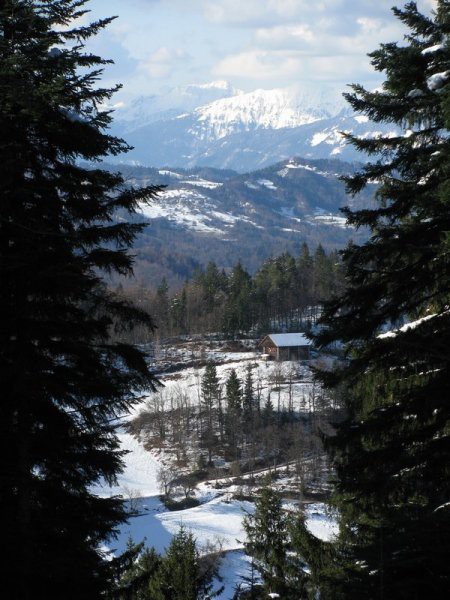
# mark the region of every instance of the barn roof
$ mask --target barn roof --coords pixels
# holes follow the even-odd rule
[[[273,341],[276,346],[281,347],[311,346],[312,342],[302,333],[288,333],[286,334],[269,334],[268,337]]]

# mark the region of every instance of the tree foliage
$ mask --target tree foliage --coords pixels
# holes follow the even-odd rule
[[[177,534],[173,537],[161,564],[160,569],[150,586],[151,594],[148,599],[157,600],[208,600],[220,595],[223,587],[213,590],[212,580],[217,574],[217,563],[200,556],[192,533],[181,526]]]
[[[287,252],[263,262],[252,277],[239,261],[229,273],[219,270],[214,262],[209,262],[204,270],[198,269],[195,275],[167,300],[161,301],[160,293],[148,289],[144,284],[120,289],[120,293],[147,308],[155,317],[159,332],[163,335],[174,335],[190,333],[221,333],[229,337],[237,337],[250,331],[265,332],[269,329],[297,330],[304,327],[317,312],[321,304],[343,289],[344,283],[341,261],[336,251],[326,253],[320,244],[312,255],[305,242],[296,257]],[[137,340],[146,342],[148,335],[144,330]]]
[[[259,595],[253,592],[254,597],[267,597],[271,594],[278,594],[280,598],[299,600],[306,597],[304,593],[304,581],[305,577],[302,567],[305,567],[292,552],[290,520],[283,507],[280,495],[270,487],[264,486],[255,502],[255,510],[253,514],[248,514],[244,517],[243,524],[246,535],[246,540],[244,545],[246,553],[254,560],[262,579],[263,594]],[[252,593],[242,594],[242,597],[252,597]]]
[[[112,114],[102,107],[116,90],[100,88],[97,82],[107,61],[84,50],[84,42],[111,22],[111,18],[79,26],[86,13],[84,0],[34,1],[6,0],[0,6],[1,155],[0,260],[2,326],[0,332],[2,397],[1,410],[1,483],[0,506],[4,520],[3,539],[8,551],[4,561],[3,589],[15,590],[15,597],[99,598],[107,582],[107,564],[99,547],[126,517],[121,498],[101,499],[90,490],[101,478],[113,482],[122,465],[116,430],[117,418],[132,406],[140,392],[152,389],[153,379],[142,353],[128,344],[110,342],[111,329],[131,329],[136,325],[152,329],[150,315],[106,290],[101,278],[102,273],[131,274],[133,261],[127,251],[143,226],[114,218],[118,210],[128,215],[156,194],[158,188],[127,189],[121,175],[81,166],[80,161],[93,161],[128,150],[126,143],[106,133]]]
[[[380,91],[370,92],[355,84],[347,97],[352,107],[377,122],[395,123],[405,132],[399,136],[360,140],[350,137],[350,141],[372,158],[359,174],[346,179],[349,192],[354,195],[371,181],[379,181],[378,205],[370,210],[345,210],[351,225],[370,227],[370,240],[362,246],[352,245],[343,253],[349,286],[339,299],[328,304],[323,321],[324,330],[315,340],[321,345],[337,340],[344,341],[349,361],[342,370],[320,375],[327,386],[340,386],[346,394],[348,417],[328,443],[334,455],[338,481],[335,499],[341,516],[339,537],[331,560],[317,568],[321,598],[446,598],[450,584],[448,567],[450,511],[449,374],[450,359],[449,194],[450,2],[439,0],[432,18],[420,14],[414,1],[393,12],[410,30],[405,44],[387,43],[371,54],[372,64],[387,77]]]

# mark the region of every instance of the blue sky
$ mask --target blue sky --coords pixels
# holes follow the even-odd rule
[[[330,87],[343,90],[347,83],[357,82],[373,88],[382,80],[371,68],[367,53],[377,48],[379,43],[401,40],[405,31],[390,9],[394,0],[111,0],[92,0],[86,4],[93,18],[117,15],[118,19],[92,41],[89,47],[104,57],[112,58],[116,64],[105,71],[104,83],[122,82],[124,87],[117,97],[118,100],[159,92],[165,88],[192,83],[203,83],[219,79],[229,81],[235,86],[246,91],[294,85],[316,88]],[[434,0],[418,0],[419,9],[427,13],[434,7]]]

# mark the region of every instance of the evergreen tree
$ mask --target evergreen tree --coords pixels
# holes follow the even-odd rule
[[[348,191],[354,195],[371,181],[379,181],[377,208],[346,213],[351,224],[370,228],[371,237],[364,246],[351,245],[344,253],[348,283],[347,292],[327,306],[323,322],[325,327],[315,341],[323,345],[340,339],[345,342],[349,362],[335,373],[321,374],[326,386],[340,386],[346,393],[347,420],[338,427],[338,435],[330,440],[338,481],[335,501],[340,511],[340,533],[332,559],[315,574],[321,597],[344,598],[403,599],[446,598],[450,587],[448,560],[450,553],[450,435],[450,311],[450,254],[449,250],[450,212],[449,158],[450,154],[450,2],[438,0],[436,13],[430,18],[419,13],[414,2],[393,11],[410,30],[405,44],[387,43],[371,54],[373,66],[387,76],[382,89],[372,93],[355,84],[347,97],[352,107],[377,122],[395,123],[403,131],[400,135],[361,140],[349,137],[354,145],[374,158],[361,172],[347,179]]]
[[[217,441],[216,429],[217,419],[217,409],[219,394],[219,382],[217,376],[217,371],[215,365],[211,362],[206,365],[204,374],[201,381],[202,403],[202,434],[203,442],[208,450],[209,459],[208,459],[210,465],[212,461],[212,453]]]
[[[213,591],[212,580],[217,573],[215,569],[208,569],[208,562],[203,562],[200,558],[192,532],[188,531],[182,526],[177,534],[173,537],[162,562],[159,572],[151,584],[151,596],[148,597],[154,600],[205,600],[219,596],[223,588]]]
[[[301,248],[300,254],[297,261],[299,277],[299,299],[300,307],[304,309],[311,303],[312,295],[313,269],[313,262],[308,245],[304,242]]]
[[[110,590],[107,596],[110,600],[152,600],[151,592],[152,580],[160,568],[161,564],[161,558],[153,548],[149,549],[144,547],[144,541],[136,544],[130,538],[127,542],[126,550],[120,555],[112,559],[110,565],[110,569],[112,573],[112,581],[110,585]]]
[[[335,578],[339,578],[342,574],[336,567],[332,559],[334,550],[331,542],[321,540],[309,531],[305,523],[304,515],[299,513],[290,520],[289,526],[291,545],[291,570],[296,581],[293,586],[297,588],[300,597],[311,598],[317,598],[317,589],[320,589],[320,600],[344,600],[345,596],[340,595],[339,586],[335,586]]]
[[[228,289],[228,297],[224,307],[223,324],[223,329],[224,333],[234,338],[239,331],[248,331],[251,327],[253,323],[251,296],[252,291],[251,286],[251,277],[243,267],[239,261],[233,269],[230,275]]]
[[[183,286],[181,293],[173,298],[170,303],[168,317],[172,333],[176,332],[184,335],[187,331],[187,297],[186,286]]]
[[[264,405],[262,413],[262,421],[264,426],[272,425],[275,421],[275,413],[273,403],[271,399],[271,395],[269,391]]]
[[[206,267],[205,274],[202,273],[199,281],[203,290],[205,307],[208,312],[212,312],[220,296],[220,294],[225,292],[227,287],[227,278],[225,273],[219,270],[217,266],[214,262],[210,261]]]
[[[211,261],[207,265],[205,271],[199,271],[194,278],[194,282],[200,291],[201,309],[207,332],[210,332],[220,328],[222,317],[222,309],[228,285],[228,280],[224,270],[220,271],[215,263]]]
[[[234,458],[239,455],[238,442],[240,437],[242,408],[242,398],[241,385],[235,370],[232,369],[226,383],[226,399],[227,403],[226,422],[226,435],[230,450],[230,455]]]
[[[247,432],[251,430],[254,419],[254,394],[252,372],[252,365],[248,363],[247,367],[246,374],[243,397],[243,423],[245,431]]]
[[[302,578],[300,571],[292,569],[291,559],[288,553],[290,545],[288,519],[282,507],[281,498],[277,492],[268,487],[264,487],[256,501],[254,514],[246,514],[243,521],[244,529],[246,533],[246,541],[244,545],[246,553],[255,559],[257,567],[262,577],[265,597],[269,594],[278,594],[282,598],[300,600],[303,596],[298,580]]]
[[[333,273],[332,264],[329,258],[326,254],[321,244],[319,244],[315,252],[314,257],[313,275],[314,283],[313,290],[315,302],[323,303],[327,299],[330,297],[330,292],[333,287]]]
[[[156,294],[156,309],[154,315],[154,319],[158,328],[163,334],[167,332],[167,329],[169,317],[169,309],[168,286],[167,281],[164,277],[160,283],[157,289]]]
[[[113,483],[122,465],[116,430],[117,419],[133,405],[139,394],[152,388],[153,380],[142,353],[129,345],[109,341],[112,323],[118,329],[141,325],[152,328],[150,316],[110,293],[101,282],[101,273],[131,274],[132,260],[127,251],[142,226],[113,218],[119,209],[125,215],[135,212],[141,202],[153,197],[158,188],[127,189],[120,175],[82,166],[79,160],[92,161],[127,150],[126,143],[106,133],[112,115],[102,107],[115,90],[96,87],[106,60],[83,51],[83,42],[109,24],[110,18],[87,25],[73,25],[85,15],[84,0],[6,0],[0,4],[0,126],[2,134],[0,162],[1,200],[0,213],[0,300],[2,323],[0,331],[2,398],[0,413],[1,477],[0,509],[3,517],[2,540],[8,550],[3,559],[3,588],[16,598],[99,598],[107,586],[108,566],[99,547],[127,517],[121,498],[100,498],[90,490],[101,477]]]

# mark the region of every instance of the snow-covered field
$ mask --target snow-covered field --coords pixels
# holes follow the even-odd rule
[[[176,511],[168,511],[159,499],[158,471],[161,466],[158,456],[145,450],[141,442],[123,430],[120,435],[122,448],[129,452],[125,457],[125,469],[118,479],[118,484],[112,487],[100,486],[94,490],[100,495],[120,494],[127,499],[131,508],[139,512],[139,516],[132,517],[122,526],[116,539],[110,539],[109,547],[117,553],[123,551],[130,535],[135,542],[145,539],[147,545],[155,547],[158,552],[163,552],[181,524],[192,531],[200,549],[216,543],[225,552],[220,571],[225,589],[220,597],[224,600],[230,600],[243,575],[248,574],[248,559],[242,550],[245,538],[242,522],[245,512],[251,513],[254,509],[253,503],[232,498],[236,487],[230,480],[230,486],[217,488],[214,480],[198,485],[195,494],[201,504],[195,507]],[[233,368],[240,378],[244,379],[248,363],[254,365],[252,372],[255,383],[259,381],[265,396],[275,384],[281,368],[288,374],[291,363],[265,363],[252,352],[235,353],[231,352],[214,352],[214,361],[222,363],[217,365],[218,377],[223,384]],[[281,406],[286,406],[294,398],[296,409],[308,410],[312,388],[309,370],[305,365],[297,365],[297,379],[289,385],[285,381],[279,392]],[[188,394],[194,404],[198,402],[199,387],[204,368],[189,367],[177,373],[163,376],[164,394],[174,393],[181,389]],[[336,531],[336,524],[333,518],[325,514],[324,504],[317,503],[306,506],[307,525],[312,533],[322,539],[330,539]],[[276,405],[278,396],[278,391],[272,393],[272,400]],[[139,413],[139,405],[132,413]],[[147,400],[140,406],[145,407]]]
[[[305,364],[289,362],[268,362],[261,359],[261,354],[254,352],[234,352],[217,351],[206,353],[205,359],[215,361],[217,374],[220,384],[224,386],[233,368],[239,379],[244,383],[248,365],[252,365],[252,377],[255,386],[259,384],[260,388],[262,406],[270,392],[272,402],[277,409],[280,402],[280,409],[288,408],[291,403],[293,410],[308,412],[311,408],[312,398],[314,392],[311,371]],[[165,397],[182,392],[188,396],[191,405],[197,405],[200,400],[200,388],[205,366],[194,366],[172,374],[163,375],[161,379],[164,385],[160,393]],[[150,406],[153,399],[149,398]],[[144,403],[141,408],[146,408]]]
[[[158,552],[163,552],[170,542],[172,535],[176,533],[181,525],[192,531],[200,549],[211,544],[218,544],[225,551],[220,568],[221,584],[226,587],[220,597],[224,600],[230,600],[233,596],[236,587],[244,575],[248,575],[249,559],[242,550],[245,537],[242,522],[245,512],[253,512],[255,506],[249,501],[225,500],[223,496],[217,496],[204,504],[196,507],[179,511],[167,511],[156,495],[152,497],[139,499],[135,504],[142,512],[141,516],[131,518],[127,524],[122,527],[117,539],[110,542],[109,546],[118,553],[124,550],[128,539],[131,535],[134,541],[140,541],[145,538],[147,545],[155,547]],[[316,503],[307,507],[307,526],[312,533],[321,539],[328,540],[336,533],[336,522],[325,514],[323,505]]]
[[[166,218],[171,222],[189,230],[212,235],[222,235],[238,221],[245,222],[258,228],[263,228],[254,223],[245,215],[238,216],[229,212],[220,211],[210,198],[195,188],[214,189],[223,184],[204,180],[181,182],[193,187],[181,187],[164,191],[158,195],[158,200],[149,205],[145,203],[141,204],[140,211],[146,218],[151,219]]]

